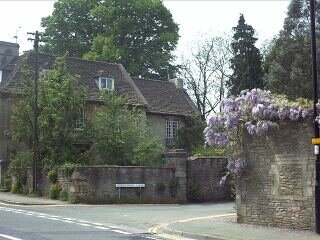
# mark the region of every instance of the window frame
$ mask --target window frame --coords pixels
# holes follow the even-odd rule
[[[81,113],[80,113],[78,118],[76,120],[74,124],[74,131],[84,131],[85,127],[85,116],[86,118],[85,112],[85,110],[84,106],[81,110]]]
[[[179,125],[179,121],[177,120],[166,120],[166,139],[173,139],[177,138],[178,134]]]
[[[114,78],[108,77],[99,77],[98,81],[97,82],[98,88],[101,90],[110,90],[110,91],[114,90]],[[103,89],[102,85],[102,81],[105,80],[105,86]],[[108,87],[108,81],[111,81],[111,87]]]

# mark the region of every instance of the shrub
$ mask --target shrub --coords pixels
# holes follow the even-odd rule
[[[59,194],[59,200],[64,201],[68,201],[69,197],[69,196],[68,192],[64,189],[62,189]]]
[[[48,176],[47,176],[48,178],[51,182],[53,184],[57,183],[58,177],[57,171],[55,170],[51,170],[48,172]]]
[[[58,199],[59,197],[59,195],[62,189],[60,185],[61,184],[56,183],[52,185],[51,186],[49,190],[49,198],[52,199]]]
[[[141,139],[141,140],[134,149],[133,152],[133,159],[132,163],[135,165],[143,166],[150,165],[159,165],[161,162],[161,154],[164,150],[158,139],[152,139],[144,138],[146,139]]]
[[[175,177],[171,179],[169,183],[169,189],[171,197],[175,198],[177,194],[179,186],[178,178]]]
[[[15,194],[22,193],[22,187],[21,182],[17,181],[18,182],[12,183],[11,190],[11,192]]]
[[[198,147],[192,151],[192,156],[225,156],[226,154],[226,152],[224,148],[220,148],[216,147],[217,148],[207,147]]]
[[[76,168],[82,165],[79,164],[66,162],[66,164],[65,162],[62,166],[62,169],[63,173],[70,177],[75,169]]]
[[[17,177],[16,178],[20,185],[25,183],[27,178],[27,174],[26,169],[32,165],[32,159],[33,153],[29,151],[25,152],[20,152],[13,156],[10,157],[12,157],[8,168],[8,174],[11,176]]]

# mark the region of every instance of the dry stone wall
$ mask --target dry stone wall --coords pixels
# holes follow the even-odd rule
[[[315,157],[311,139],[313,135],[313,126],[311,121],[307,122],[298,121],[296,122],[280,122],[279,129],[271,132],[266,136],[252,136],[246,135],[243,140],[243,153],[249,162],[249,166],[247,172],[238,180],[237,187],[237,210],[238,222],[291,228],[312,230],[314,225],[314,194],[315,178],[314,165]]]
[[[220,181],[222,177],[226,174],[227,159],[222,157],[191,157],[187,163],[187,197],[190,202],[203,202],[218,201],[231,200],[231,189],[229,184],[224,185],[220,185]]]

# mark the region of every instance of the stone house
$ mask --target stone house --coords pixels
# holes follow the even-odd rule
[[[132,78],[121,64],[92,61],[69,57],[67,61],[68,70],[72,73],[80,76],[79,83],[86,87],[88,92],[85,100],[86,104],[81,118],[75,124],[75,130],[80,131],[84,128],[85,120],[89,118],[95,108],[101,104],[100,93],[100,89],[105,89],[114,91],[119,95],[126,98],[128,105],[140,108],[146,116],[152,132],[152,135],[159,136],[163,145],[168,149],[173,147],[178,130],[184,125],[184,118],[188,116],[194,116],[199,114],[197,109],[183,88],[183,83],[181,79],[175,79],[167,81],[136,78]],[[18,96],[12,92],[23,87],[20,71],[22,64],[22,56],[18,55],[19,49],[19,45],[17,44],[0,41],[0,147],[0,158],[2,170],[6,170],[8,163],[10,154],[16,147],[6,136],[10,129],[10,114],[13,106]],[[56,56],[45,54],[39,54],[38,58],[40,74],[52,69]],[[35,62],[35,55],[30,53],[27,57],[27,63],[32,67]]]

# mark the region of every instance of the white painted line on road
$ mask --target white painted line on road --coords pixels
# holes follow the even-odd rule
[[[112,230],[110,231],[116,232],[122,234],[129,235],[133,234],[131,233],[120,230]]]
[[[62,218],[60,219],[72,221],[76,221],[76,219],[72,218],[63,218],[65,217]],[[57,215],[56,217],[58,217]]]
[[[88,227],[92,225],[89,224],[81,223],[78,223],[74,222],[79,225]]]
[[[75,224],[86,227],[91,227],[102,230],[107,230],[121,234],[129,235],[133,234],[132,233],[121,230],[118,226],[105,226],[104,224],[86,221],[81,219],[69,218],[64,217],[60,216],[51,215],[43,213],[34,212],[22,210],[17,209],[0,207],[0,210],[10,212],[21,214],[29,216],[33,216],[39,218],[40,218],[57,221],[67,223]],[[17,239],[13,238],[12,240],[19,240],[21,239]]]
[[[110,230],[110,228],[105,227],[95,226],[96,229],[105,230]]]
[[[22,239],[14,237],[8,235],[0,234],[0,238],[1,237],[11,240],[22,240]]]

